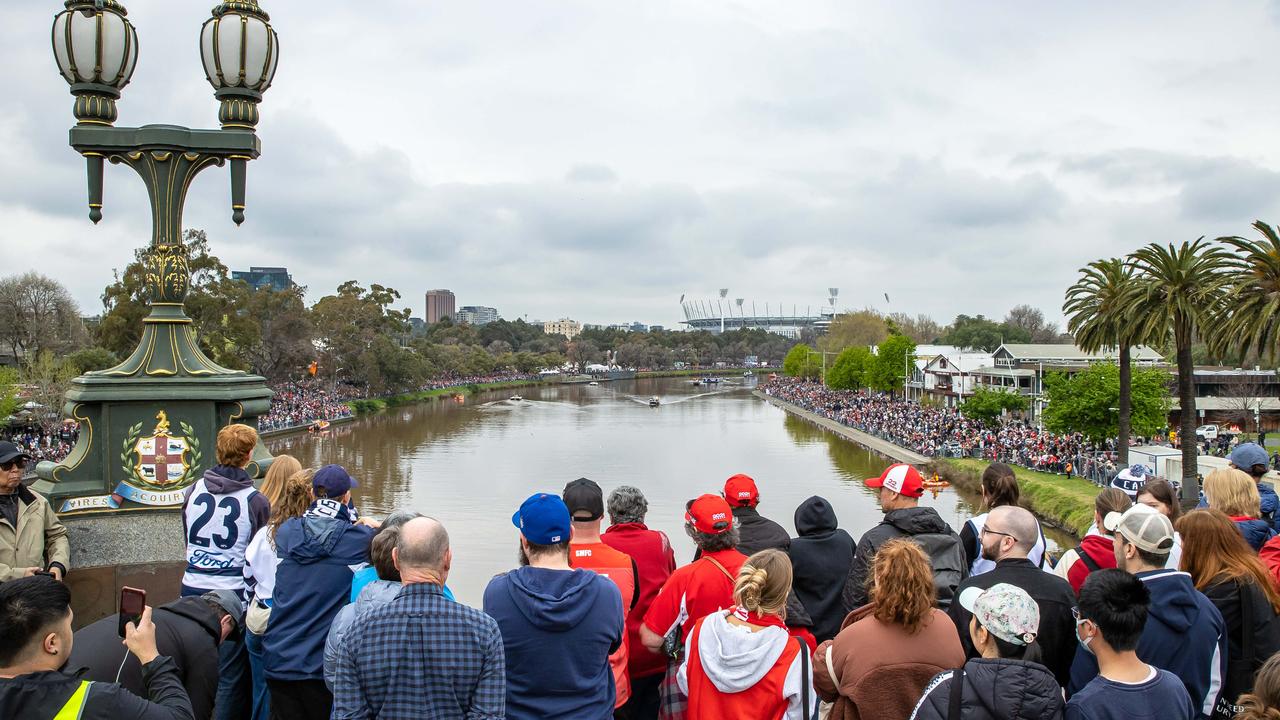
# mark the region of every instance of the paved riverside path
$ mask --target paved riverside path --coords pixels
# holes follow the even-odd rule
[[[811,422],[897,461],[916,465],[929,462],[930,458],[908,450],[895,444],[810,412],[793,404],[769,395],[759,390],[754,390],[753,395],[788,412]]]

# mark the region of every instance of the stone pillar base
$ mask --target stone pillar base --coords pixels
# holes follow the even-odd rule
[[[118,611],[120,587],[127,586],[147,590],[147,603],[153,607],[165,604],[179,597],[182,574],[185,568],[185,543],[180,512],[176,509],[169,511],[117,512],[101,515],[63,517],[72,551],[72,567],[66,580],[72,593],[73,625],[77,629]]]

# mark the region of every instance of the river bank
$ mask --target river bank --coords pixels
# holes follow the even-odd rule
[[[1088,481],[1015,467],[1024,504],[1044,522],[1079,537],[1083,536],[1093,521],[1093,507],[1098,488]],[[983,460],[970,458],[948,459],[927,457],[821,416],[757,390],[753,394],[793,415],[804,419],[885,456],[921,467],[926,475],[937,474],[957,487],[973,493],[980,493],[980,475],[989,463]]]

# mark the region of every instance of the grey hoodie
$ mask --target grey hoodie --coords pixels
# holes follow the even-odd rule
[[[336,616],[328,634],[324,650],[324,678],[329,690],[333,689],[339,658],[347,633],[358,618],[370,609],[387,604],[397,597],[402,587],[401,582],[389,581],[379,579],[368,584],[360,593],[356,601],[343,607]]]

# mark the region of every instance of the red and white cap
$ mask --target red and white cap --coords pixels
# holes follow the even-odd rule
[[[724,497],[731,506],[755,506],[759,500],[759,492],[754,480],[750,476],[743,474],[735,474],[726,481],[724,488]]]
[[[918,498],[924,494],[923,478],[917,470],[911,465],[900,463],[888,466],[879,478],[870,478],[864,481],[866,486],[874,488],[884,487],[907,497]]]

